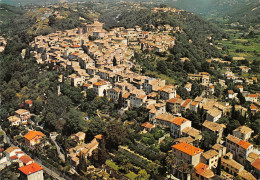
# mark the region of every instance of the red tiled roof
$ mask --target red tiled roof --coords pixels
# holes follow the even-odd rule
[[[237,144],[240,146],[244,148],[244,149],[248,149],[249,146],[253,144],[250,143],[242,140]]]
[[[25,103],[28,104],[32,104],[33,103],[32,100],[25,100]]]
[[[250,109],[253,110],[257,110],[258,108],[256,105],[252,104],[251,103]]]
[[[179,143],[175,145],[172,146],[172,148],[176,149],[185,153],[186,154],[191,155],[189,156],[193,156],[202,152],[203,152],[203,150],[192,145],[188,144],[184,142],[180,142],[182,143]]]
[[[154,125],[148,122],[146,122],[141,125],[141,126],[146,128],[150,129],[154,127]]]
[[[37,136],[43,136],[41,137],[45,136],[42,132],[38,131],[31,131],[27,133],[24,137],[25,138],[29,140],[29,141],[36,137]]]
[[[43,169],[41,166],[36,163],[32,163],[32,164],[25,166],[24,166],[18,169],[26,175],[29,175],[39,171]]]
[[[80,46],[75,44],[69,47],[75,48],[78,48],[82,46]]]
[[[248,94],[248,97],[257,97],[257,94]]]
[[[180,106],[185,107],[192,101],[192,99],[188,99]]]
[[[196,167],[195,165],[195,169],[197,174],[202,176],[206,178],[210,178],[214,176],[214,174],[209,168],[208,170],[208,165],[201,163],[199,163]]]
[[[171,122],[175,124],[180,126],[181,125],[186,122],[190,120],[187,119],[182,117],[175,117]]]
[[[32,159],[28,156],[26,155],[24,155],[20,157],[20,160],[25,164],[26,164],[31,161],[33,161],[33,159]]]
[[[13,160],[15,160],[19,158],[15,155],[13,156],[11,156],[10,159]]]
[[[251,165],[257,169],[260,170],[260,158],[257,158]]]

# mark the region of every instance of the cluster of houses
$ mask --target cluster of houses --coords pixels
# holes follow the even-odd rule
[[[172,147],[171,152],[176,158],[178,164],[181,160],[185,163],[193,165],[195,170],[192,174],[192,179],[214,179],[216,176],[214,172],[219,165],[226,173],[221,175],[225,178],[230,179],[234,177],[238,176],[242,179],[249,180],[256,180],[260,175],[260,155],[254,152],[253,145],[247,141],[242,139],[249,138],[253,131],[249,128],[245,126],[241,126],[233,131],[233,135],[229,134],[226,138],[225,146],[221,144],[217,143],[209,150],[205,152],[201,149],[195,146],[194,145],[194,138],[192,142],[187,138],[181,138],[177,139],[176,143]],[[208,122],[204,122],[203,126],[206,128],[205,125],[209,128],[217,134],[222,132],[216,130],[221,129],[220,125],[216,124],[212,124]],[[178,135],[184,137],[187,135],[185,131],[182,135]]]
[[[77,143],[77,146],[68,148],[67,150],[68,152],[68,158],[73,166],[76,167],[78,166],[80,162],[80,158],[82,158],[85,160],[89,159],[87,158],[91,156],[92,156],[92,152],[99,147],[99,145],[100,141],[104,138],[103,135],[96,135],[92,141],[90,143],[86,144],[85,141],[85,133],[83,132],[79,132],[75,134],[72,134],[70,138]]]
[[[173,85],[167,85],[164,79],[153,78],[136,73],[130,70],[134,65],[132,59],[134,52],[130,47],[136,46],[142,50],[154,50],[157,52],[164,52],[169,48],[174,46],[175,40],[167,34],[142,31],[140,27],[136,26],[135,28],[127,29],[120,27],[112,29],[109,32],[103,29],[103,24],[95,20],[93,24],[84,24],[79,28],[62,32],[58,32],[44,36],[37,36],[31,46],[35,48],[33,52],[36,61],[53,68],[58,71],[65,70],[71,74],[68,76],[60,75],[59,80],[61,82],[67,79],[73,86],[82,88],[82,90],[93,89],[97,96],[105,96],[114,101],[122,101],[123,110],[136,107],[143,107],[147,108],[149,115],[149,121],[141,125],[148,131],[155,127],[169,128],[176,144],[172,146],[172,153],[179,159],[181,159],[194,166],[196,170],[194,177],[198,179],[209,179],[215,176],[213,169],[217,167],[220,158],[221,160],[221,165],[226,172],[235,176],[237,175],[245,179],[255,179],[259,173],[259,155],[254,152],[253,145],[247,141],[253,131],[246,126],[242,126],[235,130],[232,135],[226,137],[225,147],[222,142],[225,125],[216,123],[220,118],[230,112],[232,108],[228,103],[219,102],[215,99],[197,97],[194,99],[182,99],[176,93],[176,87]],[[201,111],[206,114],[206,120],[202,123],[203,130],[215,133],[217,137],[216,143],[211,150],[205,152],[201,149],[196,147],[203,138],[200,130],[195,129],[192,125],[191,120],[180,117],[180,113],[189,110],[196,112]],[[98,135],[88,144],[84,143],[85,135],[82,131],[70,137],[77,142],[77,146],[73,147],[68,150],[68,156],[74,166],[79,164],[80,157],[87,159],[98,146],[99,142],[104,136]],[[197,74],[188,74],[188,78],[200,82],[208,93],[214,94],[214,85],[210,83],[210,75],[204,71]],[[255,102],[259,101],[258,95],[247,95],[250,101]],[[192,83],[187,83],[185,87],[187,91],[191,91]],[[236,110],[246,111],[245,107],[239,106],[235,106]],[[256,105],[251,104],[251,110],[259,111]],[[234,96],[227,96],[230,98]]]
[[[18,147],[14,146],[11,146],[2,152],[1,150],[0,154],[2,158],[0,160],[0,164],[5,164],[5,166],[9,166],[12,163],[18,163],[19,167],[18,169],[20,173],[19,178],[20,179],[29,179],[27,180],[33,179],[42,180],[44,179],[43,172],[43,167],[42,167],[38,164],[29,156],[25,153]]]

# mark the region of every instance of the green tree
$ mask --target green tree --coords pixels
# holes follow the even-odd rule
[[[108,149],[117,149],[118,147],[118,145],[122,145],[125,142],[128,135],[127,132],[126,127],[119,121],[113,120],[115,121],[109,121],[106,126],[105,131],[106,141],[106,145]]]
[[[139,171],[137,176],[136,179],[139,180],[149,180],[150,176],[151,175],[147,174],[147,172],[143,169]]]

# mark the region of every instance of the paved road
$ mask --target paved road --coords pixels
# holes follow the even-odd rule
[[[62,152],[61,154],[61,149],[59,145],[57,144],[55,140],[57,138],[55,137],[51,137],[51,139],[54,143],[57,149],[57,152],[60,159],[64,162],[65,162],[65,156]]]

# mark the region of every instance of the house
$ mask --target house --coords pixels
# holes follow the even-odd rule
[[[210,131],[216,134],[217,138],[217,142],[215,143],[219,143],[222,138],[223,134],[223,133],[225,126],[224,124],[220,124],[213,122],[205,120],[203,124],[202,125],[204,130]]]
[[[25,100],[25,104],[29,106],[30,107],[32,107],[33,103],[32,100]]]
[[[75,140],[77,143],[79,145],[83,143],[84,143],[85,139],[85,133],[83,132],[79,132],[75,134],[73,134],[71,135],[71,139]]]
[[[251,164],[253,168],[253,173],[255,176],[256,177],[260,177],[260,158],[258,158],[254,160],[255,161],[251,163]]]
[[[16,152],[18,152],[22,150],[18,147],[12,146],[8,148],[5,150],[5,155],[7,158],[8,159],[13,156],[16,156]]]
[[[247,158],[249,154],[253,152],[253,144],[250,143],[246,141],[240,139],[234,136],[229,134],[226,138],[226,144],[227,152],[231,152],[234,156],[234,159],[238,161],[239,163],[244,164],[245,164]]]
[[[181,111],[181,106],[183,102],[183,100],[179,98],[173,98],[169,100],[168,100],[166,104],[166,106],[167,112],[176,113],[180,113]]]
[[[19,159],[19,165],[20,167],[28,165],[33,163],[34,161],[34,160],[30,158],[30,157],[26,155],[22,155]]]
[[[25,144],[30,147],[34,147],[35,145],[39,144],[42,138],[46,136],[41,132],[39,131],[30,131],[24,136],[25,142]]]
[[[199,106],[199,102],[193,101],[190,105],[190,110],[196,112],[197,112]]]
[[[219,158],[225,155],[226,153],[226,147],[220,144],[216,144],[212,146],[212,149],[218,152],[219,156],[218,154]]]
[[[192,127],[187,127],[183,129],[182,132],[182,136],[187,137],[192,137],[196,142],[197,144],[201,139],[202,141],[202,138],[201,131],[198,130]]]
[[[192,87],[192,83],[188,82],[184,87],[188,92],[190,92]]]
[[[192,103],[192,99],[186,99],[181,105],[180,110],[181,112],[185,112],[186,110],[190,109],[190,104]]]
[[[257,106],[253,104],[251,104],[250,107],[251,113],[254,115],[259,111]]]
[[[228,98],[231,99],[235,98],[236,96],[236,95],[233,90],[228,90]]]
[[[243,87],[244,86],[240,85],[235,86],[238,88],[241,93],[243,92]]]
[[[157,91],[165,86],[165,80],[158,79],[152,78],[148,78],[146,79],[145,80],[143,86],[144,91],[148,94],[154,91],[155,92],[159,92]]]
[[[130,94],[130,106],[133,107],[139,107],[143,105],[147,99],[147,95],[144,94],[146,93],[142,90],[133,90],[135,91],[131,91]]]
[[[175,157],[176,157],[177,163],[181,162],[179,161],[184,161],[185,163],[190,164],[194,166],[196,166],[200,161],[200,157],[203,151],[203,150],[192,145],[188,144],[184,142],[182,142],[177,144],[176,144],[172,146],[172,152]]]
[[[161,99],[168,100],[176,97],[176,90],[174,86],[172,85],[169,85],[165,86],[159,90],[159,92]]]
[[[170,128],[172,120],[175,118],[172,114],[164,113],[162,114],[158,114],[153,121],[155,121],[152,123],[162,128]]]
[[[44,180],[43,173],[43,168],[39,165],[37,163],[33,163],[19,168],[19,169],[22,172],[21,177],[26,178],[29,180]]]
[[[110,89],[107,90],[107,95],[111,100],[116,101],[120,98],[119,97],[121,90],[117,87]]]
[[[205,164],[200,162],[201,163],[198,163],[195,167],[195,171],[193,172],[192,179],[197,180],[208,180],[212,178],[213,176],[214,178],[214,174],[212,170],[210,170],[209,166]]]
[[[11,124],[11,126],[19,126],[21,122],[21,119],[19,117],[15,116],[11,116],[7,118],[8,120]]]
[[[246,101],[255,102],[255,104],[258,100],[258,95],[256,94],[248,94],[245,98]]]
[[[250,128],[246,126],[240,126],[234,130],[233,131],[233,135],[236,137],[246,141],[247,140],[251,137],[251,135],[254,131]]]
[[[19,110],[15,111],[15,115],[19,118],[21,119],[22,123],[23,124],[27,124],[27,122],[30,118],[31,116],[29,111],[24,109],[17,109]]]
[[[214,122],[218,121],[221,117],[222,116],[222,112],[216,108],[211,108],[211,109],[207,111],[206,120],[213,122]]]
[[[109,82],[102,80],[93,84],[93,88],[97,96],[104,96],[106,95],[106,91],[111,88],[111,86]]]
[[[240,177],[246,180],[248,179],[252,180],[256,180],[256,178],[250,173],[245,170],[244,171],[244,166],[240,164],[234,160],[233,159],[233,154],[229,152],[224,156],[221,159],[221,163],[222,169],[223,169],[230,174],[239,176]]]
[[[155,128],[155,125],[148,122],[143,123],[141,126],[145,129],[143,131],[144,133],[148,131],[149,132],[153,129],[151,128]]]
[[[188,127],[191,127],[191,121],[185,118],[181,117],[176,117],[172,119],[171,122],[170,127],[171,135],[175,138],[179,138],[181,136],[182,132],[182,130]]]
[[[238,68],[242,71],[241,72],[249,73],[247,72],[251,69],[249,67],[245,66],[241,66]]]
[[[189,137],[183,137],[175,139],[174,138],[174,143],[178,143],[176,144],[183,142],[187,143],[188,144],[194,145],[195,139],[191,138],[193,137],[187,136]]]
[[[218,162],[219,154],[218,152],[212,149],[210,150],[209,150],[203,153],[201,157],[201,162],[205,163],[205,164],[209,165],[209,169],[216,168],[218,166]]]

